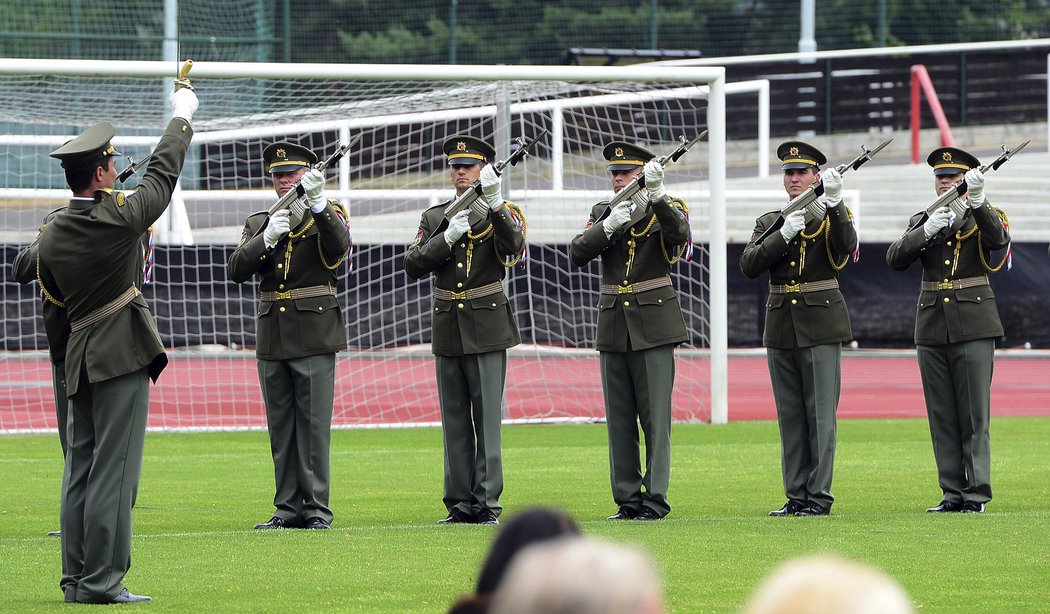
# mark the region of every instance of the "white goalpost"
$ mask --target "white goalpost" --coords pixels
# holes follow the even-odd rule
[[[265,425],[254,360],[256,284],[236,285],[226,279],[225,263],[247,214],[266,208],[276,198],[262,170],[261,148],[279,139],[297,142],[324,156],[357,134],[363,140],[329,172],[327,194],[349,205],[354,246],[354,269],[342,277],[339,290],[351,350],[339,354],[334,425],[367,427],[437,423],[439,418],[429,340],[431,281],[409,281],[400,263],[424,209],[447,199],[453,193],[439,144],[454,134],[472,134],[494,143],[499,158],[507,157],[515,140],[550,131],[523,163],[509,170],[503,183],[509,199],[522,206],[527,219],[528,264],[509,270],[507,284],[524,342],[509,353],[506,418],[517,421],[597,420],[604,416],[594,341],[599,270],[596,263],[580,269],[568,264],[568,243],[585,225],[591,204],[612,197],[601,149],[609,140],[634,140],[661,155],[705,128],[709,136],[667,171],[668,189],[686,198],[695,245],[693,261],[676,263],[673,274],[691,339],[678,349],[674,417],[677,421],[728,421],[727,370],[725,83],[722,68],[529,66],[363,65],[200,62],[190,74],[202,104],[194,119],[195,135],[157,253],[156,280],[145,289],[173,362],[151,394],[150,429],[262,429]],[[117,126],[116,148],[138,159],[147,155],[164,127],[167,89],[176,69],[172,63],[0,59],[0,194],[0,227],[6,271],[17,251],[32,241],[44,215],[68,199],[63,177],[46,153],[98,120]],[[50,377],[36,286],[18,286],[7,273],[4,279],[5,322],[0,353],[0,433],[53,429]]]

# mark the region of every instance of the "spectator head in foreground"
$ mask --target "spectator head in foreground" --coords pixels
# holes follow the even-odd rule
[[[791,560],[772,572],[759,586],[744,609],[744,614],[914,614],[912,602],[898,583],[887,574],[873,567],[834,556],[821,555]]]
[[[644,552],[636,548],[588,538],[568,537],[531,546],[515,557],[493,598],[489,612],[499,614],[660,614],[666,611],[661,586],[652,559]]]

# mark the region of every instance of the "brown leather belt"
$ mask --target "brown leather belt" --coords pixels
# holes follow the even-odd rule
[[[837,289],[839,288],[838,280],[833,278],[811,282],[803,282],[799,284],[769,284],[769,294],[780,294],[795,293],[799,292],[803,293]]]
[[[944,290],[956,290],[981,286],[989,285],[989,279],[986,274],[981,276],[971,277],[955,279],[942,282],[926,281],[922,281],[920,287],[921,291],[928,292],[934,292]]]
[[[92,325],[118,312],[133,301],[141,293],[137,287],[132,284],[124,293],[105,305],[90,312],[83,317],[70,322],[71,332],[75,332]]]
[[[336,289],[329,285],[318,285],[301,288],[297,288],[282,292],[264,291],[259,294],[262,301],[272,302],[282,300],[291,300],[336,295]]]
[[[619,286],[608,284],[601,284],[600,289],[600,293],[604,295],[612,295],[637,293],[673,285],[669,276],[664,277],[646,280],[632,284],[627,284]]]
[[[454,292],[439,288],[434,288],[434,295],[437,300],[449,301],[456,300],[472,300],[489,296],[503,292],[503,287],[502,282],[497,281],[479,287],[466,290],[462,292]]]

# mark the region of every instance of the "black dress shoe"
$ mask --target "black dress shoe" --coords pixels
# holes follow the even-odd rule
[[[830,510],[817,503],[811,502],[807,505],[793,514],[798,517],[813,516],[825,516],[829,514]]]
[[[634,520],[645,521],[652,521],[659,520],[663,517],[656,511],[648,506],[643,506],[640,512],[634,518]]]
[[[330,522],[320,517],[310,517],[306,522],[304,528],[307,529],[323,530],[330,529]]]
[[[483,509],[476,515],[476,523],[486,525],[500,525],[497,517],[493,510],[489,509]]]
[[[448,516],[445,518],[437,521],[437,524],[452,524],[467,523],[465,524],[475,523],[475,519],[470,515],[455,508],[450,511]]]
[[[962,505],[960,512],[965,513],[984,513],[986,506],[984,502],[969,501],[965,501]]]
[[[273,516],[270,520],[265,523],[255,524],[253,529],[260,530],[287,529],[300,528],[300,525],[290,520],[287,520],[277,516]]]
[[[611,515],[606,519],[611,520],[627,520],[634,519],[638,514],[638,512],[631,508],[622,505],[615,514]]]
[[[779,517],[790,516],[807,506],[802,502],[794,500],[788,500],[782,508],[768,512],[770,517]]]
[[[958,512],[963,510],[963,503],[945,500],[936,506],[927,509],[926,512],[931,513],[935,513]]]

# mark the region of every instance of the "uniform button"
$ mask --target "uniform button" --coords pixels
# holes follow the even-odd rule
[[[624,301],[623,304],[625,307],[629,307],[630,306],[630,302],[628,301]]]
[[[286,310],[286,308],[282,306],[282,307],[279,308],[280,313],[281,312],[285,312]]]
[[[788,282],[792,285],[796,284],[796,280],[793,280],[793,279]]]
[[[946,265],[950,265],[950,260],[945,260],[944,263]]]
[[[830,304],[830,301],[828,300],[824,301],[827,303],[825,304]]]
[[[285,287],[285,285],[283,284],[279,284],[279,289],[284,289]]]
[[[950,302],[950,298],[948,297],[946,297],[942,300],[946,303]]]
[[[319,306],[318,309],[319,311],[323,311],[323,307],[321,306]]]
[[[434,311],[437,312],[440,310],[437,308],[435,308]]]
[[[981,301],[981,297],[979,296],[977,296],[976,299],[977,302],[980,302]]]
[[[625,286],[629,285],[629,281],[625,279],[620,283]]]
[[[462,309],[464,308],[464,304],[462,303],[458,303],[457,307],[460,309]]]
[[[277,266],[278,269],[282,269],[283,267],[283,263],[279,263]]]
[[[457,282],[457,288],[461,288],[463,287],[463,283],[461,282]]]
[[[797,304],[797,300],[792,298],[791,303],[793,305]]]
[[[262,255],[261,257],[260,255],[260,260],[264,260],[266,259],[266,255]]]
[[[662,299],[658,299],[658,304],[662,304]]]
[[[944,278],[943,281],[945,283],[949,282],[949,279],[948,278]]]
[[[459,246],[460,248],[464,248],[466,247],[465,243],[461,243]]]
[[[947,246],[951,246],[952,244],[952,242],[951,241],[947,241],[946,244]]]
[[[788,265],[793,267],[796,266],[797,263],[795,261],[791,261]]]
[[[494,302],[490,305],[492,305],[492,307],[496,307],[498,305]]]
[[[457,268],[463,268],[464,264],[462,263],[457,263]]]

